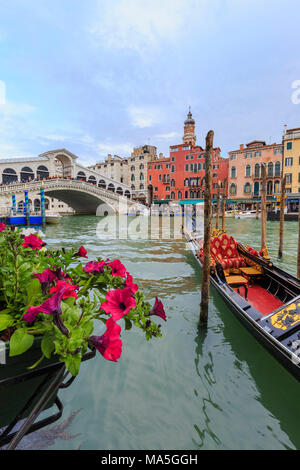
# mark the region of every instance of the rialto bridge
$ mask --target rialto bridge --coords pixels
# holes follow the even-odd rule
[[[138,204],[131,200],[131,191],[129,186],[107,177],[93,170],[87,168],[77,163],[77,157],[65,149],[47,152],[32,158],[18,158],[6,160],[0,160],[0,205],[2,214],[11,208],[11,197],[14,192],[18,203],[22,203],[25,189],[29,191],[29,197],[32,201],[39,197],[40,186],[44,187],[46,197],[53,198],[62,201],[70,207],[77,213],[84,214],[95,214],[102,215],[106,212],[124,213],[131,209],[138,209]]]

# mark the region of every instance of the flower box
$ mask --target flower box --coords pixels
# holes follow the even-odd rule
[[[61,364],[55,356],[50,359],[44,359],[34,370],[34,374],[28,368],[38,361],[41,356],[41,347],[40,349],[41,338],[39,337],[34,339],[34,343],[30,349],[20,356],[9,357],[9,343],[2,343],[3,348],[5,348],[5,354],[6,364],[0,364],[0,428],[9,425],[26,404],[29,399],[37,388],[43,381],[49,373],[49,365]],[[42,394],[46,386],[40,391],[22,417],[22,419],[28,416]],[[56,396],[55,394],[47,405],[45,410],[53,406]],[[3,351],[0,357],[4,356]]]

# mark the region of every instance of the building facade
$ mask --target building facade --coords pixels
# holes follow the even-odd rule
[[[161,158],[148,162],[148,184],[153,186],[153,200],[160,200],[183,201],[203,199],[204,195],[205,157],[205,151],[200,145],[196,146],[195,123],[190,110],[184,123],[184,133],[182,143],[170,146],[170,154],[169,158]],[[223,189],[225,179],[228,177],[228,159],[220,156],[220,148],[213,148],[212,157],[212,197],[215,198],[218,190],[218,183]]]
[[[112,156],[110,153],[108,156],[103,162],[96,162],[96,164],[88,167],[90,169],[92,169],[110,178],[125,184],[129,185],[128,170],[128,158],[123,158],[117,155]]]
[[[245,145],[241,144],[238,150],[229,151],[229,181],[228,188],[230,200],[246,204],[247,206],[260,200],[261,194],[262,179],[261,168],[262,163],[266,165],[267,181],[267,197],[270,201],[280,194],[282,161],[282,155],[283,149],[282,144],[273,144],[267,145],[265,141],[253,141]]]
[[[148,164],[149,162],[157,159],[157,147],[149,145],[145,145],[143,146],[135,147],[128,160],[129,170],[129,184],[131,187],[132,197],[142,202],[146,202],[148,194],[147,184],[148,178]]]

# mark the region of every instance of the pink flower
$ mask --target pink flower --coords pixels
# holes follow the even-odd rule
[[[74,291],[79,289],[79,286],[70,284],[68,281],[61,280],[57,280],[55,287],[54,285],[50,290],[50,293],[55,293],[60,292],[63,288],[64,290],[63,296],[62,298],[63,300],[70,297],[75,297],[73,298],[77,299],[77,293]]]
[[[4,231],[6,227],[7,226],[3,223],[0,223],[0,232]]]
[[[112,268],[111,275],[114,276],[125,277],[126,273],[126,269],[122,263],[121,264],[120,260],[117,259],[113,261],[106,264]]]
[[[79,257],[83,257],[88,258],[87,253],[87,252],[83,246],[81,246],[78,251],[78,252],[75,253],[74,256]]]
[[[154,306],[149,313],[149,315],[156,315],[160,317],[165,321],[167,320],[163,305],[161,301],[156,297]]]
[[[28,235],[30,236],[25,236],[24,239],[24,241],[22,245],[23,246],[26,248],[29,247],[33,249],[40,249],[47,244],[40,239],[40,238],[33,234]]]
[[[124,284],[124,286],[130,288],[130,289],[133,295],[134,293],[135,295],[135,291],[136,293],[138,289],[138,285],[132,282],[133,281],[133,277],[127,272],[126,273],[126,280]]]
[[[97,261],[89,261],[83,268],[83,270],[87,273],[96,273],[94,272],[102,273],[105,263],[105,261],[95,262]]]
[[[40,282],[41,284],[45,283],[49,283],[53,282],[56,278],[56,275],[49,269],[45,269],[42,273],[38,273],[33,275],[33,277],[37,278]]]
[[[106,301],[101,304],[100,308],[104,310],[107,314],[111,314],[114,321],[121,319],[125,315],[129,313],[131,309],[136,307],[136,300],[132,297],[132,293],[129,287],[123,289],[118,289],[109,291],[106,295]]]
[[[117,362],[121,355],[122,351],[122,341],[120,338],[121,327],[110,317],[106,322],[106,332],[101,336],[91,336],[89,339],[89,343],[97,349],[102,355],[106,359],[112,361]]]

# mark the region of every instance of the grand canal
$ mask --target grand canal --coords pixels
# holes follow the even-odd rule
[[[100,356],[84,364],[79,376],[69,389],[59,392],[65,407],[63,416],[59,422],[24,439],[19,447],[30,449],[252,449],[300,449],[300,432],[299,383],[261,347],[235,318],[215,292],[211,289],[211,298],[208,329],[198,334],[197,329],[199,310],[201,275],[185,242],[180,240],[99,240],[96,235],[96,228],[99,218],[88,217],[64,217],[58,226],[47,226],[45,239],[50,247],[77,247],[84,245],[91,260],[97,256],[121,259],[151,303],[157,295],[163,302],[169,320],[162,325],[163,338],[146,342],[140,330],[123,334],[123,354],[118,364],[106,361]],[[226,219],[227,229],[238,239],[258,249],[260,241],[260,222],[255,220],[242,220]],[[285,244],[284,257],[280,264],[291,273],[296,273],[297,233],[297,222],[286,222],[285,227]],[[270,254],[275,262],[278,245],[278,222],[268,222],[268,243]]]

